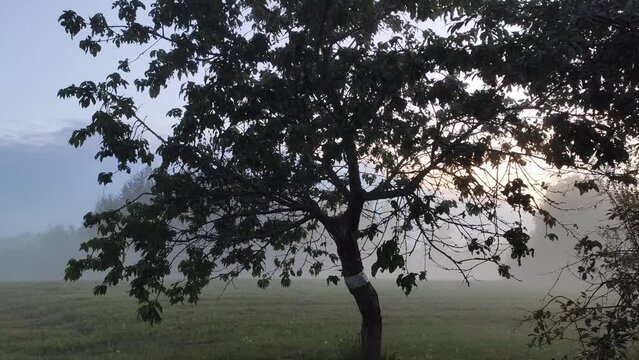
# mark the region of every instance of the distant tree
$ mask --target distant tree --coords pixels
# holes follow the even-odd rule
[[[140,302],[139,316],[153,323],[161,320],[160,295],[167,295],[170,303],[196,302],[201,289],[213,278],[229,281],[247,271],[264,287],[278,274],[283,287],[305,272],[317,276],[328,264],[338,264],[362,315],[362,345],[367,359],[380,359],[382,320],[377,293],[364,274],[362,255],[377,254],[371,272],[400,270],[396,283],[408,294],[425,273],[408,270],[405,259],[420,243],[428,254],[437,253],[466,276],[480,263],[494,263],[502,277],[511,277],[504,252],[517,261],[532,253],[522,221],[507,221],[502,212],[532,214],[553,225],[553,216],[537,207],[533,197],[537,188],[525,165],[541,161],[547,167],[593,171],[617,180],[634,181],[621,165],[629,158],[625,145],[636,137],[638,87],[636,5],[633,1],[485,1],[319,0],[315,1],[213,0],[118,0],[113,3],[114,16],[99,14],[86,18],[66,10],[58,20],[72,37],[88,30],[79,47],[96,57],[105,44],[142,46],[141,60],[150,57],[143,75],[135,76],[136,59],[121,59],[118,70],[101,82],[86,81],[60,90],[59,97],[76,97],[82,107],[98,106],[89,125],[74,132],[69,143],[79,147],[91,135],[102,138],[98,159],[115,157],[120,171],[128,171],[131,163],[153,164],[155,142],[160,160],[152,175],[153,187],[150,201],[129,203],[124,210],[86,214],[84,226],[97,228],[99,235],[83,244],[87,257],[70,260],[65,278],[76,281],[87,270],[108,270],[103,283],[94,290],[97,295],[124,279],[130,280],[130,294]],[[176,123],[166,139],[151,128],[128,90],[131,80],[136,90],[155,98],[171,83],[180,83],[183,106],[166,110]],[[184,279],[167,285],[176,253],[186,254],[177,267]],[[459,240],[437,237],[438,228],[455,227]],[[139,262],[126,265],[123,254],[130,248],[140,254]],[[437,32],[427,26],[433,22],[447,22],[448,31]],[[112,173],[101,173],[98,181],[110,183]],[[273,259],[265,259],[268,250],[279,252]],[[340,278],[330,275],[327,281],[337,283]],[[334,242],[336,255],[327,243]]]
[[[79,255],[78,246],[93,236],[90,230],[58,225],[41,232],[21,234],[11,237],[15,245],[9,248],[2,247],[8,238],[0,238],[0,275],[0,281],[10,281],[61,280],[64,275],[64,263],[71,255]]]
[[[119,193],[112,195],[106,195],[100,198],[97,203],[94,212],[98,213],[106,211],[118,209],[126,207],[127,203],[132,202],[148,202],[152,191],[152,186],[153,184],[150,178],[153,170],[149,167],[146,167],[137,172],[124,184]]]
[[[61,280],[64,276],[64,263],[74,254],[80,255],[79,248],[81,244],[97,235],[95,229],[80,228],[58,224],[44,231],[22,234],[10,237],[0,238],[0,281],[46,280],[51,281]],[[151,183],[148,178],[150,174],[150,168],[145,168],[131,176],[122,187],[118,194],[102,196],[96,203],[95,212],[101,212],[125,207],[128,201],[148,201],[146,194],[150,192]],[[90,274],[92,279],[98,278],[98,274]],[[7,247],[5,243],[11,243],[12,247]]]

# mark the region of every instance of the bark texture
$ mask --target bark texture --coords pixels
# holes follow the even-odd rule
[[[327,229],[333,238],[337,246],[337,250],[342,266],[342,276],[346,278],[361,273],[363,269],[361,254],[358,243],[359,236],[358,232],[359,220],[362,209],[363,202],[359,201],[350,206],[344,215],[324,222]],[[377,292],[369,281],[362,286],[349,290],[356,302],[362,318],[361,333],[361,339],[362,351],[366,360],[380,360],[382,351],[382,322],[381,311]]]
[[[360,332],[362,349],[365,359],[370,360],[380,360],[382,347],[382,321],[381,312],[377,292],[370,282],[358,288],[349,290],[355,299],[362,317],[361,334]]]

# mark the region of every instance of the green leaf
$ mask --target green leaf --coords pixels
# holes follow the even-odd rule
[[[112,182],[112,178],[113,174],[112,172],[101,172],[98,176],[98,182],[99,184],[104,185],[108,184]]]
[[[340,279],[339,277],[334,275],[331,275],[327,277],[327,285],[333,284],[336,285],[339,283]]]
[[[409,273],[407,274],[399,274],[396,280],[396,284],[403,290],[406,296],[408,296],[411,292],[413,287],[416,287],[416,279],[418,274],[414,273]]]
[[[107,285],[98,285],[94,287],[93,294],[97,296],[98,295],[105,295],[107,291]]]
[[[162,308],[159,302],[155,301],[150,301],[138,307],[138,317],[142,319],[143,321],[147,322],[151,325],[159,324],[162,320]]]

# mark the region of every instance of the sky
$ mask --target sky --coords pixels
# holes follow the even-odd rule
[[[0,237],[43,230],[56,224],[80,225],[83,214],[91,210],[100,196],[116,192],[126,178],[124,174],[114,176],[115,183],[107,187],[97,184],[97,174],[102,171],[114,171],[114,161],[99,162],[93,159],[99,144],[97,139],[76,150],[66,143],[72,131],[89,123],[93,109],[82,109],[74,99],[58,99],[57,92],[61,88],[87,80],[100,81],[117,69],[118,60],[125,58],[134,59],[140,54],[140,47],[134,47],[116,49],[108,46],[95,58],[83,52],[78,46],[78,41],[87,34],[82,33],[72,40],[57,21],[64,10],[71,9],[86,17],[102,11],[110,19],[110,1],[62,0],[23,0],[5,2],[0,18],[0,44],[8,56],[0,56],[2,82],[0,93]],[[177,84],[163,92],[158,99],[152,101],[139,94],[133,95],[141,109],[139,113],[155,131],[167,135],[171,124],[164,114],[172,108],[180,105]],[[148,52],[133,64],[129,80],[143,72],[148,58]],[[443,23],[427,25],[439,31],[444,31]]]
[[[67,143],[72,130],[89,123],[92,110],[80,108],[76,101],[57,99],[57,91],[66,86],[86,80],[100,80],[116,69],[118,58],[131,55],[133,49],[105,52],[96,58],[86,54],[78,47],[78,38],[71,40],[57,21],[63,10],[72,9],[83,15],[110,10],[110,1],[62,0],[22,0],[4,2],[0,16],[0,71],[2,82],[0,86],[0,237],[44,230],[56,224],[80,225],[84,214],[93,209],[97,199],[103,194],[117,192],[117,187],[125,181],[124,175],[116,176],[114,185],[106,187],[97,184],[97,174],[101,171],[112,171],[115,167],[113,162],[101,163],[93,159],[98,146],[98,141],[90,142],[82,148],[75,149]],[[165,109],[158,109],[153,115],[164,113]]]
[[[72,40],[57,21],[64,10],[71,9],[86,17],[101,11],[111,20],[111,1],[63,0],[21,0],[4,2],[0,18],[0,45],[3,51],[0,61],[2,84],[0,88],[0,237],[44,230],[56,224],[80,225],[82,216],[93,208],[96,201],[101,195],[117,192],[118,188],[126,179],[125,175],[116,175],[114,183],[106,188],[97,184],[97,174],[102,171],[112,171],[115,167],[113,162],[100,163],[92,159],[100,143],[93,141],[78,150],[66,143],[72,131],[89,123],[93,109],[82,109],[74,99],[58,99],[57,92],[61,88],[87,80],[100,81],[117,69],[118,60],[125,58],[134,59],[140,55],[140,47],[119,48],[107,47],[95,58],[83,52],[78,46],[78,41],[87,34],[82,33]],[[158,99],[151,101],[142,95],[133,95],[141,109],[139,113],[154,130],[161,134],[169,133],[171,123],[164,114],[172,108],[180,105],[177,84],[162,92]],[[130,83],[135,75],[143,73],[148,57],[147,52],[131,66]]]

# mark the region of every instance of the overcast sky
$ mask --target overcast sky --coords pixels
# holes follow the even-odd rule
[[[18,1],[4,1],[0,15],[0,67],[2,81],[0,87],[0,236],[13,235],[29,231],[39,231],[56,224],[80,224],[83,215],[92,209],[97,199],[106,192],[116,192],[124,177],[115,178],[118,184],[106,188],[97,184],[97,175],[100,171],[113,170],[113,163],[101,164],[93,159],[98,143],[93,141],[80,150],[72,148],[67,141],[72,130],[88,123],[92,112],[79,107],[76,101],[58,99],[56,95],[60,88],[86,80],[100,80],[116,69],[118,59],[134,50],[108,51],[96,58],[86,55],[78,46],[78,39],[71,40],[57,21],[63,10],[73,9],[84,15],[109,10],[111,1],[61,0],[22,0]],[[158,113],[164,113],[166,109],[158,109]]]
[[[112,19],[110,0],[22,0],[4,2],[0,18],[0,44],[2,51],[0,62],[2,84],[0,88],[0,236],[14,235],[29,231],[40,231],[57,224],[79,225],[84,214],[92,209],[97,199],[103,194],[117,192],[127,175],[116,175],[114,184],[107,187],[97,185],[97,173],[116,169],[113,162],[99,163],[92,158],[98,147],[98,141],[91,141],[81,149],[75,149],[66,143],[72,130],[89,123],[93,109],[81,109],[75,100],[57,98],[57,92],[61,88],[87,80],[100,81],[117,69],[118,60],[125,58],[133,59],[139,56],[142,48],[133,46],[128,48],[116,49],[107,47],[95,58],[86,54],[78,46],[78,41],[87,34],[82,32],[72,41],[58,22],[58,18],[65,9],[73,9],[86,18],[98,12],[104,12],[108,19]],[[161,94],[159,98],[152,101],[140,95],[134,96],[140,109],[139,113],[156,132],[167,134],[171,124],[164,115],[170,109],[181,105],[176,84]],[[142,74],[148,62],[147,53],[131,66],[132,72],[127,79],[131,83],[136,75]],[[429,23],[427,26],[443,32],[443,24]]]
[[[64,10],[71,9],[86,17],[102,11],[108,19],[113,19],[110,0],[21,0],[17,1],[4,1],[0,18],[0,33],[2,84],[0,88],[0,236],[13,235],[28,231],[39,231],[56,224],[80,224],[82,216],[92,208],[101,194],[116,192],[125,179],[124,175],[116,176],[114,185],[107,187],[99,186],[96,181],[98,172],[114,170],[114,162],[101,164],[92,159],[99,144],[95,140],[79,150],[68,145],[67,141],[72,130],[89,123],[92,110],[81,109],[75,100],[59,100],[56,94],[60,88],[87,80],[100,81],[116,70],[118,60],[125,58],[133,59],[140,55],[141,48],[133,46],[120,49],[106,47],[96,59],[86,54],[78,47],[78,41],[87,34],[82,33],[72,41],[57,21]],[[134,96],[140,109],[139,113],[156,132],[167,134],[171,124],[164,115],[170,109],[180,105],[177,84],[166,90],[154,102],[140,95]],[[141,74],[148,63],[148,52],[131,66],[132,72],[127,79],[131,83],[136,74]],[[441,24],[436,29],[443,31]]]

